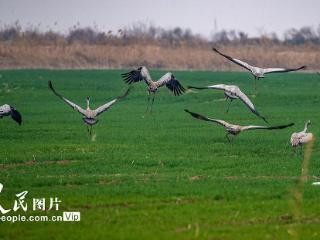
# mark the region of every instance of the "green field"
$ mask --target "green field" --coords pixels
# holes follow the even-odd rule
[[[33,198],[60,197],[60,211],[35,212],[30,209],[25,214],[22,210],[12,214],[33,215],[61,215],[63,211],[81,211],[81,222],[18,222],[14,223],[0,222],[0,239],[252,239],[320,239],[320,187],[310,185],[320,177],[319,142],[315,142],[308,170],[308,178],[302,188],[298,186],[303,159],[302,155],[295,155],[289,143],[291,133],[303,130],[305,120],[311,119],[310,131],[318,137],[320,124],[320,75],[297,73],[269,75],[264,79],[258,81],[258,95],[252,99],[253,79],[248,73],[194,72],[173,72],[184,86],[193,85],[197,86],[222,83],[238,85],[253,101],[262,115],[266,116],[271,124],[296,123],[293,127],[276,131],[250,131],[241,133],[231,144],[226,139],[224,129],[220,126],[194,119],[182,110],[186,108],[192,111],[238,124],[265,124],[253,114],[239,101],[234,101],[228,114],[224,113],[227,105],[222,91],[210,91],[192,92],[176,97],[164,87],[157,94],[152,115],[144,115],[147,101],[146,85],[142,83],[136,84],[130,95],[99,117],[99,122],[94,128],[94,136],[90,138],[79,114],[66,105],[48,90],[48,80],[52,80],[57,91],[84,107],[86,95],[91,97],[92,107],[96,107],[122,94],[127,88],[119,75],[125,71],[83,70],[52,71],[48,70],[1,70],[0,75],[0,105],[8,103],[16,107],[23,114],[23,123],[21,127],[9,118],[0,119],[0,181],[5,186],[0,195],[0,205],[11,209],[16,194],[25,190],[29,191],[26,200],[31,208]],[[159,77],[165,72],[151,71],[152,76]],[[303,194],[303,201],[299,202],[299,194]]]

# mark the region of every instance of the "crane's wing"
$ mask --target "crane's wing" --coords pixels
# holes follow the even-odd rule
[[[269,68],[263,69],[264,73],[264,74],[273,73],[289,72],[293,71],[297,71],[303,69],[307,68],[305,67],[307,66],[300,66],[302,67],[294,68]]]
[[[253,104],[249,98],[239,89],[238,88],[237,95],[242,102],[256,115],[262,119],[267,123],[268,123],[266,119],[264,118],[266,117],[261,116],[259,112],[258,112]]]
[[[279,129],[283,129],[294,125],[294,123],[291,123],[286,125],[270,126],[257,126],[251,125],[242,127],[242,131],[247,130],[263,129],[270,130]]]
[[[130,85],[130,84],[144,80],[148,83],[152,82],[152,80],[148,70],[146,67],[142,66],[129,72],[121,74],[123,79],[126,83]]]
[[[189,89],[200,89],[198,90],[207,89],[211,89],[224,90],[226,89],[226,85],[224,84],[216,84],[218,85],[213,85],[204,87],[200,87],[188,86]]]
[[[22,117],[20,113],[15,109],[12,107],[11,108],[11,116],[14,121],[16,121],[20,126],[22,122]]]
[[[180,83],[171,73],[168,73],[163,76],[156,82],[155,83],[157,87],[161,87],[165,85],[166,85],[167,88],[174,93],[175,97],[176,96],[180,95],[185,92],[185,89]]]
[[[49,89],[51,89],[56,96],[57,96],[70,106],[75,110],[84,115],[85,115],[85,110],[79,106],[69,100],[65,98],[61,95],[54,90],[56,89],[54,89],[51,81],[49,81],[48,84],[49,85]]]
[[[190,110],[184,109],[184,111],[188,113],[194,117],[195,118],[202,120],[216,123],[221,125],[224,126],[228,125],[228,123],[222,120],[215,119],[209,118],[205,116],[192,112],[188,111]]]
[[[222,53],[215,48],[212,48],[212,50],[216,52],[222,56],[235,63],[242,67],[246,68],[247,70],[252,71],[252,69],[253,67],[247,63],[238,59],[234,58],[231,57]]]
[[[118,101],[124,98],[128,95],[132,88],[133,87],[129,87],[125,93],[121,96],[120,96],[113,100],[101,106],[94,110],[95,114],[95,116],[97,116],[104,112],[110,108],[112,106]]]

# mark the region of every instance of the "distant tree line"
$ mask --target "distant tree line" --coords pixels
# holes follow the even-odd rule
[[[292,28],[286,31],[281,39],[274,33],[263,34],[259,37],[251,37],[246,33],[242,31],[231,30],[229,31],[223,30],[215,32],[209,40],[198,34],[193,33],[190,29],[183,29],[179,27],[168,29],[142,23],[137,23],[123,29],[120,29],[116,32],[109,31],[105,32],[99,30],[95,27],[81,27],[77,25],[72,28],[65,34],[60,33],[49,29],[46,31],[40,31],[38,27],[31,26],[23,30],[18,21],[16,23],[10,26],[4,26],[0,28],[0,42],[12,43],[25,42],[29,44],[55,45],[68,44],[74,44],[74,43],[94,45],[101,44],[126,45],[134,43],[167,45],[176,46],[186,45],[191,46],[206,46],[213,43],[226,45],[251,44],[279,44],[300,45],[310,43],[316,45],[320,45],[320,24],[316,30],[311,27],[303,27],[299,29]]]

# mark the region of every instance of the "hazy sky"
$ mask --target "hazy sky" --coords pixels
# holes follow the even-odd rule
[[[151,23],[157,26],[172,28],[178,26],[185,28],[190,28],[193,32],[202,34],[203,36],[210,37],[215,28],[215,21],[218,30],[225,29],[229,30],[234,29],[248,32],[250,36],[254,36],[264,32],[275,32],[281,35],[285,30],[293,27],[298,28],[305,26],[312,26],[316,28],[320,23],[320,0],[53,0],[0,0],[0,25],[13,24],[17,19],[22,26],[35,25],[41,24],[40,29],[45,30],[49,27],[54,30],[65,32],[79,21],[81,27],[96,25],[101,30],[106,31],[119,29],[137,22]]]

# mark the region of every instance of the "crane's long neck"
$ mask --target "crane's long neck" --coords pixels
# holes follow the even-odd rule
[[[305,126],[303,131],[305,134],[310,123],[308,120],[305,124]]]
[[[90,108],[90,98],[88,96],[86,100],[87,106],[87,110],[91,109]]]

